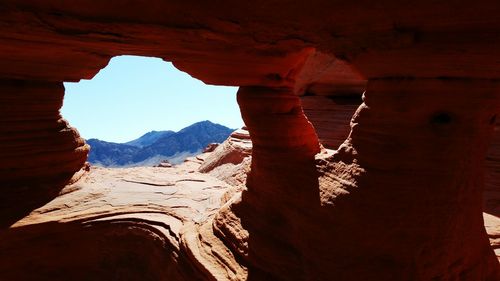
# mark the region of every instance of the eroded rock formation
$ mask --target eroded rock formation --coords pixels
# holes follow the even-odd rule
[[[35,243],[36,233],[51,233],[54,239],[36,249],[58,249],[53,243],[68,241],[67,235],[81,234],[83,248],[75,244],[74,251],[81,253],[81,263],[106,279],[133,278],[186,280],[432,280],[497,281],[500,277],[499,262],[488,242],[483,219],[490,232],[491,244],[498,250],[495,233],[498,215],[498,130],[485,164],[485,160],[500,106],[499,77],[500,4],[492,0],[474,6],[474,12],[462,1],[401,3],[396,1],[362,2],[320,1],[290,3],[285,1],[207,2],[128,1],[118,8],[116,2],[100,1],[71,2],[6,0],[0,4],[0,35],[1,167],[0,221],[4,253],[16,251],[9,246]],[[62,82],[90,78],[106,65],[110,57],[125,54],[162,57],[205,83],[240,86],[238,99],[253,145],[250,170],[242,191],[221,192],[210,209],[185,200],[186,209],[196,206],[197,219],[190,215],[182,219],[182,228],[175,230],[176,220],[158,221],[135,215],[124,224],[114,221],[121,208],[100,212],[102,205],[83,219],[62,219],[48,232],[48,225],[36,220],[38,211],[18,222],[24,215],[54,198],[84,164],[87,147],[74,130],[58,116],[63,94]],[[25,275],[26,279],[71,277],[85,279],[60,250],[28,263],[52,270],[40,275]],[[172,197],[149,193],[133,204],[126,200],[110,204],[126,209],[139,203],[138,212],[147,211],[163,198],[160,209],[163,213]],[[221,163],[245,166],[250,157],[233,156],[216,151],[202,169],[215,173]],[[366,88],[365,95],[350,124],[346,123]],[[13,280],[22,266],[6,265]],[[485,169],[489,171],[484,196],[484,220],[482,214]],[[53,202],[39,210],[65,209]],[[78,196],[67,202],[87,202]],[[230,175],[219,168],[221,180]],[[202,164],[204,157],[185,165]],[[54,261],[54,267],[43,266],[46,261]],[[111,271],[117,263],[123,271]],[[144,257],[139,263],[130,256]],[[131,271],[126,270],[130,264],[138,265]]]
[[[320,142],[325,148],[336,150],[342,144],[349,134],[350,130],[350,121],[353,115],[361,103],[361,94],[353,94],[340,96],[332,95],[316,96],[318,95],[307,95],[301,97],[301,101],[304,112],[308,119],[313,125],[317,133]]]
[[[215,212],[224,201],[224,194],[231,191],[232,187],[208,175],[196,173],[194,169],[199,165],[173,168],[145,168],[111,169],[93,167],[77,183],[67,186],[59,197],[48,204],[36,210],[7,230],[0,233],[1,240],[9,243],[0,243],[0,271],[4,280],[180,280],[205,280],[202,274],[196,271],[185,252],[181,253],[181,232],[191,224],[203,222]],[[34,265],[36,270],[25,270]]]
[[[59,113],[64,93],[64,88],[61,83],[35,81],[1,80],[0,85],[0,117],[1,121],[0,132],[0,174],[2,193],[0,204],[0,227],[4,228],[26,215],[33,209],[46,203],[56,196],[59,192],[84,165],[88,151],[88,147],[75,129],[71,128]]]
[[[485,225],[493,248],[499,261],[500,261],[500,185],[500,124],[497,116],[497,118],[492,141],[486,159],[486,177],[484,195],[484,208],[485,216],[484,214]]]
[[[252,143],[247,129],[244,127],[233,132],[227,140],[218,146],[204,158],[198,171],[211,174],[217,178],[226,182],[235,187],[244,187],[246,182],[247,173],[250,171],[250,167],[252,150]]]

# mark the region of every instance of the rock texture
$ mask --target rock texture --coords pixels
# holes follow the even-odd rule
[[[352,131],[339,150],[331,156],[320,154],[314,165],[314,138],[308,135],[307,123],[300,121],[301,112],[288,107],[273,107],[269,112],[294,121],[286,124],[286,132],[259,127],[267,134],[252,136],[254,147],[251,172],[241,199],[217,214],[214,230],[231,241],[241,241],[233,246],[249,263],[257,267],[249,272],[263,278],[272,272],[274,278],[281,280],[302,279],[328,280],[328,276],[339,276],[343,280],[404,280],[416,275],[425,280],[453,278],[460,275],[463,280],[495,280],[498,276],[498,262],[490,248],[487,235],[484,230],[481,204],[483,179],[480,171],[493,130],[495,113],[498,108],[498,84],[487,81],[475,82],[471,81],[411,80],[370,81],[363,102],[351,124]],[[272,124],[262,111],[251,107],[259,97],[260,108],[266,108],[266,95],[255,89],[251,95],[249,89],[240,89],[242,114],[251,132],[253,124]],[[277,143],[297,145],[295,149],[284,149],[280,158],[274,158]],[[475,96],[456,96],[458,91],[466,91],[474,87]],[[433,95],[438,90],[441,96],[429,104],[427,95]],[[280,95],[276,92],[269,100],[277,100]],[[350,278],[345,270],[358,273]],[[387,120],[398,120],[386,128]],[[293,167],[300,167],[300,171],[293,172]],[[297,138],[298,132],[306,135]],[[256,141],[260,137],[261,145]]]
[[[293,225],[293,221],[304,220],[317,189],[317,179],[313,156],[321,150],[312,125],[308,122],[300,106],[300,99],[290,91],[265,88],[241,87],[238,92],[238,100],[245,123],[249,129],[253,145],[251,170],[247,179],[247,188],[234,202],[223,207],[216,217],[214,223],[214,229],[218,236],[224,237],[226,241],[230,241],[229,246],[243,259],[252,266],[249,272],[249,279],[258,280],[269,278],[280,280],[310,278],[315,279],[313,275],[307,276],[303,266],[296,266],[301,259],[299,248],[303,245],[299,238],[303,235],[298,224]]]
[[[484,207],[485,212],[487,212],[497,217],[500,217],[500,120],[497,120],[495,126],[493,139],[487,155],[486,162],[486,180],[484,198],[485,202]]]
[[[361,94],[355,95],[351,95],[345,96],[335,96],[337,95],[327,96],[307,95],[301,97],[302,107],[309,121],[313,124],[321,144],[328,149],[337,149],[344,141],[348,137],[350,130],[350,121],[353,115],[361,103]]]
[[[183,167],[175,168],[144,168],[110,169],[92,167],[90,171],[78,182],[65,188],[62,195],[18,222],[6,231],[0,233],[0,240],[10,242],[0,244],[0,271],[4,280],[207,280],[192,264],[193,257],[181,252],[184,245],[183,239],[189,240],[185,232],[189,233],[194,224],[204,222],[213,215],[223,202],[223,195],[232,187],[214,178]],[[36,270],[25,270],[34,266]],[[240,266],[241,272],[246,270]]]
[[[488,238],[498,254],[496,227],[498,215],[498,133],[494,136],[500,105],[499,79],[500,7],[497,1],[484,1],[479,4],[455,0],[440,2],[423,0],[410,4],[399,1],[287,1],[275,0],[202,2],[198,1],[111,1],[29,1],[7,0],[0,3],[0,95],[1,105],[0,208],[2,263],[10,279],[60,279],[67,276],[77,279],[125,279],[214,280],[429,280],[499,281],[499,264]],[[215,174],[212,162],[244,166],[251,161],[250,170],[241,193],[214,188],[213,196],[198,198],[195,191],[185,195],[198,199],[182,201],[181,229],[168,210],[178,203],[154,188],[132,193],[144,197],[124,200],[113,192],[76,216],[83,220],[48,219],[35,213],[18,221],[25,213],[52,200],[84,165],[87,146],[58,114],[63,92],[62,82],[93,77],[113,56],[125,54],[155,56],[173,62],[175,66],[208,84],[241,86],[237,98],[253,144],[252,157],[241,157],[239,147],[233,162],[231,154],[217,153],[193,158],[183,164],[186,173],[197,171],[207,158],[203,169]],[[141,210],[158,209],[169,213],[150,225],[151,218],[127,218],[124,223],[105,218],[117,216],[116,212],[134,206],[142,201]],[[43,232],[56,239],[36,246],[47,255],[38,259],[25,245],[36,244]],[[345,103],[345,96],[358,97],[366,89],[362,102],[347,127],[348,118],[358,100]],[[29,259],[23,266],[5,265],[20,249],[26,249],[20,257]],[[80,255],[77,263],[67,257],[67,243]],[[109,183],[119,189],[123,183],[113,181],[121,176],[112,173]],[[94,209],[107,217],[84,217]],[[68,243],[75,237],[82,237],[80,243]],[[494,143],[484,162],[491,139]],[[232,173],[220,172],[222,180]],[[163,174],[172,168],[158,168]]]
[[[0,80],[0,177],[1,181],[0,218],[0,227],[4,228],[26,215],[33,209],[46,203],[56,196],[59,192],[84,165],[89,148],[75,129],[71,128],[59,113],[59,109],[62,105],[64,90],[62,83],[10,80]]]
[[[484,217],[486,229],[489,235],[490,242],[494,250],[499,261],[500,261],[500,124],[497,118],[494,132],[493,139],[488,152],[486,160],[486,176],[484,196],[484,210],[485,214]]]
[[[228,139],[218,146],[206,156],[200,155],[203,160],[198,170],[203,173],[208,173],[228,183],[233,186],[240,187],[245,187],[247,173],[250,171],[250,167],[252,150],[252,143],[247,128],[244,127],[233,132]]]
[[[382,243],[370,249],[365,257],[373,265],[377,256],[386,256],[385,262],[370,270],[361,270],[370,279],[408,279],[414,273],[423,280],[459,278],[463,280],[496,280],[498,273],[497,261],[489,247],[483,226],[481,207],[483,179],[481,169],[495,123],[495,115],[498,109],[498,84],[490,81],[467,81],[423,79],[369,81],[363,103],[352,120],[352,130],[348,139],[326,163],[336,173],[327,177],[329,169],[323,170],[327,175],[320,177],[320,204],[338,214],[343,213],[350,217],[327,216],[333,219],[332,225],[343,225],[342,230],[336,229],[334,233],[349,233],[353,242],[369,236],[379,241],[392,241],[388,244]],[[399,264],[401,260],[411,260],[413,273],[407,271]],[[345,256],[350,257],[356,244],[346,245]],[[365,252],[368,245],[359,245]],[[355,222],[346,226],[345,221]],[[435,96],[429,104],[429,96]],[[433,237],[432,242],[424,237]]]
[[[498,260],[500,261],[500,218],[497,216],[491,215],[487,213],[484,213],[483,216],[485,224],[485,227],[489,237],[490,243],[493,248]]]
[[[197,173],[206,164],[212,164],[214,159],[223,159],[234,154],[234,149],[244,143],[245,150],[249,152],[249,143],[244,130],[239,130],[222,145],[231,149],[201,155],[174,168],[142,168],[110,169],[93,167],[76,183],[67,186],[56,199],[19,221],[6,231],[0,232],[0,239],[10,242],[0,244],[0,271],[7,280],[111,280],[229,280],[262,280],[262,275],[255,276],[255,269],[249,271],[218,237],[214,236],[211,222],[215,213],[229,199],[228,194],[236,194],[240,188],[229,185],[216,179],[211,175]],[[498,249],[499,218],[485,213],[483,218],[493,246]],[[318,158],[320,165],[332,155],[321,154]],[[36,265],[36,272],[24,269]],[[224,163],[212,170],[229,165],[233,163]]]

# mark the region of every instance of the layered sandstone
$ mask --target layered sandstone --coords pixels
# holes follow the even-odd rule
[[[0,233],[1,240],[10,242],[0,244],[0,271],[4,280],[197,280],[207,280],[193,265],[192,257],[181,251],[183,247],[181,237],[183,232],[188,232],[192,225],[202,223],[211,217],[223,203],[224,194],[233,188],[229,185],[210,176],[182,166],[177,168],[144,168],[110,169],[93,167],[76,183],[65,187],[62,194],[48,204],[34,211],[7,230]],[[37,270],[25,270],[34,265]]]
[[[434,280],[495,281],[499,279],[499,264],[485,234],[484,219],[496,250],[496,223],[498,216],[498,132],[493,138],[494,143],[484,164],[499,109],[500,7],[496,1],[485,1],[479,5],[462,1],[419,1],[411,4],[394,1],[314,1],[292,3],[285,1],[216,2],[182,1],[128,1],[119,5],[113,1],[31,1],[5,0],[0,5],[0,87],[1,91],[0,220],[4,264],[22,245],[35,243],[40,233],[52,233],[54,240],[37,246],[40,250],[55,249],[39,259],[35,256],[23,266],[7,266],[12,280],[22,271],[25,279],[73,277],[83,279],[81,264],[104,279],[136,278],[182,280],[333,280]],[[172,230],[178,222],[162,216],[159,221],[135,217],[123,223],[112,220],[102,223],[83,215],[104,212],[107,217],[138,204],[142,210],[169,208],[169,199],[153,188],[130,193],[135,199],[124,199],[111,192],[74,217],[86,217],[78,222],[57,218],[58,224],[48,223],[35,213],[6,229],[35,208],[51,201],[84,165],[87,146],[59,115],[63,92],[62,82],[93,77],[113,56],[126,54],[161,57],[205,83],[240,86],[238,101],[253,144],[252,157],[220,153],[202,168],[223,179],[230,179],[235,167],[252,161],[244,188],[238,179],[240,193],[217,190],[207,206],[194,189],[189,195],[200,201],[171,201],[200,215],[200,221],[184,216],[182,231]],[[72,249],[82,257],[73,264],[58,244],[80,235],[83,241]],[[55,269],[35,276],[25,270],[28,265],[42,265],[53,260]],[[203,158],[184,164],[195,174]],[[349,116],[366,88],[363,101],[351,120]],[[56,201],[42,208],[66,209]],[[108,184],[123,186],[112,180],[120,175],[111,174]],[[221,160],[228,170],[211,166]],[[77,196],[71,202],[87,201]],[[158,168],[160,174],[172,168]],[[118,265],[119,271],[105,271]],[[487,168],[489,178],[482,179]]]
[[[353,115],[361,103],[361,95],[350,94],[352,95],[342,96],[335,95],[327,96],[307,95],[301,97],[301,101],[304,112],[308,119],[314,126],[320,142],[326,149],[337,149],[344,141],[348,137],[350,130],[350,121]]]
[[[280,94],[267,95],[260,89],[240,91],[242,113],[250,130],[253,124],[272,124],[271,119],[282,118],[290,122],[285,131],[260,127],[266,134],[252,136],[254,143],[252,168],[247,181],[247,189],[239,199],[219,212],[214,225],[216,233],[231,241],[240,241],[231,247],[256,268],[250,268],[250,275],[266,276],[281,280],[309,279],[327,280],[329,276],[341,276],[342,280],[404,280],[418,274],[424,280],[462,276],[464,280],[495,280],[499,273],[496,259],[484,230],[481,205],[483,177],[480,171],[493,130],[498,100],[497,83],[486,81],[410,80],[370,81],[363,102],[351,123],[352,132],[334,155],[320,155],[314,164],[314,142],[308,142],[307,123],[301,120],[301,110],[274,105]],[[458,91],[467,91],[472,88],[481,95],[456,97]],[[278,138],[283,149],[279,159],[274,158]],[[436,90],[441,94],[429,105],[427,95],[433,96]],[[258,98],[261,110],[252,108]],[[287,143],[298,146],[294,149],[285,149]],[[351,277],[345,274],[346,270],[358,273]],[[258,169],[272,164],[273,169]],[[263,119],[274,114],[280,116],[268,119]],[[393,120],[390,127],[386,127],[388,120]],[[292,166],[301,168],[294,173]],[[299,130],[304,137],[297,137]],[[378,259],[385,256],[383,263]]]
[[[487,155],[486,162],[486,178],[484,198],[484,210],[489,213],[497,217],[500,217],[500,124],[500,120],[496,120],[496,123],[494,131],[494,135]]]
[[[262,280],[263,276],[256,274],[256,270],[246,268],[212,231],[212,219],[216,211],[226,202],[228,193],[234,194],[240,188],[230,186],[209,175],[196,172],[209,159],[222,159],[235,151],[230,149],[225,153],[205,153],[177,167],[110,169],[93,167],[76,183],[66,187],[60,196],[48,204],[36,210],[6,231],[0,233],[1,240],[10,242],[0,245],[0,269],[3,278],[10,280],[99,280],[104,279],[111,280],[212,280]],[[485,225],[494,248],[499,248],[498,238],[500,223],[497,217],[484,213]],[[320,166],[331,155],[325,154],[318,158]],[[36,265],[37,271],[28,271],[24,268]],[[233,136],[226,142],[233,142]]]
[[[224,181],[233,186],[240,187],[245,187],[247,173],[250,171],[250,167],[252,150],[252,143],[247,129],[244,127],[237,130],[230,135],[228,139],[221,144],[205,157],[198,170],[203,173],[208,173],[217,178]]]
[[[485,213],[484,217],[486,229],[489,235],[490,241],[498,259],[500,262],[500,164],[500,125],[498,118],[497,118],[492,142],[489,148],[486,160],[486,177],[484,194],[483,199],[483,208]]]
[[[61,83],[33,81],[3,80],[0,84],[0,117],[1,121],[0,132],[0,173],[2,192],[0,203],[0,227],[5,227],[21,218],[35,208],[40,206],[54,198],[59,192],[82,167],[86,160],[88,147],[75,129],[70,127],[59,113],[64,93],[64,88]]]

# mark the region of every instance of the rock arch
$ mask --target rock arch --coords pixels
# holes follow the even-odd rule
[[[176,67],[207,83],[240,86],[239,103],[254,144],[252,166],[245,191],[220,209],[214,220],[186,228],[181,239],[179,266],[188,270],[170,275],[180,280],[195,276],[200,279],[301,280],[329,280],[334,276],[340,280],[449,280],[496,280],[500,274],[498,261],[488,242],[482,219],[483,162],[495,129],[500,100],[497,41],[500,33],[499,6],[493,1],[480,6],[473,15],[460,1],[438,5],[421,1],[409,9],[396,2],[384,1],[368,5],[367,13],[359,13],[359,6],[331,1],[287,4],[277,1],[208,4],[185,1],[177,3],[130,1],[120,10],[111,2],[91,1],[77,5],[53,1],[22,3],[7,0],[0,8],[1,52],[0,84],[2,105],[1,206],[1,226],[5,227],[54,196],[84,165],[87,148],[76,132],[60,119],[57,111],[62,100],[62,82],[92,77],[112,56],[124,54],[157,56],[173,62]],[[305,101],[312,96],[359,96],[366,89],[362,102],[351,121],[348,135],[330,136],[329,128],[320,131],[319,120],[304,117],[317,107],[313,104],[303,112],[299,96]],[[320,140],[337,151],[321,154]],[[489,178],[487,187],[495,192],[498,175]],[[495,199],[487,202],[490,210],[497,210]],[[495,156],[490,158],[489,167],[496,166]]]

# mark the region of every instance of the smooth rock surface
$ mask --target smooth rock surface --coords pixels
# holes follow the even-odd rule
[[[0,145],[0,228],[3,277],[25,279],[246,280],[426,280],[500,281],[495,227],[498,216],[498,137],[494,137],[495,119],[500,111],[499,78],[500,6],[496,0],[472,1],[357,1],[319,0],[294,2],[278,0],[234,1],[116,1],[4,0],[0,5]],[[114,56],[127,54],[160,57],[207,84],[239,86],[238,102],[252,141],[252,155],[238,164],[222,164],[229,169],[208,169],[223,180],[236,175],[237,192],[191,180],[176,182],[184,177],[172,173],[172,182],[163,176],[144,184],[151,171],[130,178],[117,172],[94,171],[99,181],[54,199],[62,188],[84,174],[87,146],[59,115],[64,82],[92,78]],[[366,90],[363,102],[352,117],[337,102],[339,96],[359,96]],[[191,158],[180,167],[193,176],[208,155]],[[333,103],[310,100],[309,96],[335,97]],[[235,170],[236,166],[247,167],[251,161],[247,178]],[[221,153],[210,163],[221,161],[228,155]],[[91,190],[94,184],[102,186],[105,191]],[[111,219],[123,212],[131,217]],[[164,174],[177,169],[157,168]],[[30,211],[47,203],[44,207],[25,217]],[[187,193],[172,189],[179,184]],[[160,218],[153,217],[150,212],[161,212]],[[487,155],[491,139],[495,143]],[[482,178],[488,168],[490,178]]]
[[[215,233],[212,225],[217,226],[221,219],[238,222],[237,217],[232,217],[226,208],[232,208],[240,200],[243,187],[239,181],[233,187],[215,178],[225,179],[232,184],[237,180],[225,171],[241,172],[243,167],[249,168],[251,157],[247,155],[236,164],[222,161],[242,149],[246,153],[251,152],[251,143],[245,130],[238,130],[214,151],[191,158],[181,165],[172,167],[112,169],[93,167],[81,177],[79,181],[64,188],[58,197],[43,207],[39,208],[7,230],[0,232],[0,239],[5,242],[0,244],[0,274],[8,280],[121,280],[259,280],[271,277],[255,268],[247,268],[237,255],[246,253],[234,253]],[[483,215],[490,242],[499,260],[500,218],[487,213]],[[319,180],[323,190],[337,180],[324,165],[332,155],[323,151],[317,157],[319,171],[323,173]],[[241,229],[234,241],[248,243],[249,233]],[[203,166],[215,167],[207,173],[198,172]],[[213,222],[213,216],[222,208],[217,220]],[[25,267],[35,267],[37,271],[26,271]],[[342,191],[335,196],[347,196]]]
[[[63,83],[32,81],[0,80],[0,178],[1,182],[0,187],[1,192],[0,201],[0,228],[4,228],[26,215],[32,210],[44,204],[54,198],[65,185],[69,183],[74,176],[84,165],[89,147],[74,128],[71,128],[59,113],[64,93]]]
[[[247,129],[244,127],[230,134],[228,139],[214,149],[212,153],[209,153],[206,157],[200,156],[203,157],[203,162],[198,170],[203,173],[207,173],[234,186],[242,188],[245,186],[247,174],[250,170],[251,157],[252,151],[252,143]]]
[[[0,233],[0,239],[6,243],[0,243],[0,273],[5,280],[170,280],[206,280],[192,265],[191,257],[183,251],[182,233],[196,234],[183,228],[190,229],[209,221],[224,202],[224,194],[233,188],[211,176],[182,167],[172,168],[138,168],[112,169],[92,167],[77,183],[67,186],[58,197],[46,205],[34,211],[7,230]],[[36,270],[25,270],[34,266]]]
[[[320,142],[326,149],[337,149],[347,138],[350,132],[350,122],[352,117],[362,101],[360,95],[336,96],[327,96],[307,95],[301,97],[302,106],[305,114],[314,127],[318,136]]]

